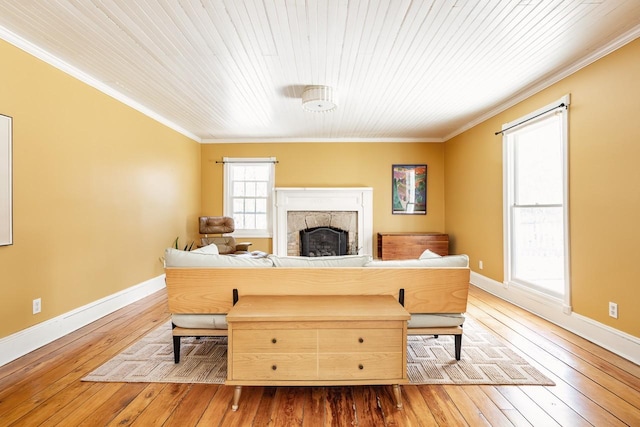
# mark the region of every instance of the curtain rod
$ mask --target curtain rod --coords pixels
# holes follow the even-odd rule
[[[280,162],[276,160],[246,160],[230,161],[226,161],[222,160],[224,161],[216,161],[217,164],[236,163],[271,163],[276,164]]]
[[[495,132],[495,136],[503,133],[513,128],[521,125],[529,121],[539,117],[550,112],[560,108],[567,108],[567,105],[563,102],[558,105],[540,113],[534,116],[530,117],[512,125],[507,128],[497,132]]]

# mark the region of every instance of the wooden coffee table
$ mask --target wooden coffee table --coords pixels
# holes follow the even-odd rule
[[[295,386],[392,385],[397,407],[402,407],[399,384],[407,383],[406,362],[406,331],[409,314],[391,295],[343,296],[249,296],[240,296],[239,302],[228,312],[228,374],[226,384],[236,386],[231,410],[237,410],[243,385],[268,386]]]

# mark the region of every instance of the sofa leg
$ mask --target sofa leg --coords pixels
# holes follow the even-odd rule
[[[455,357],[457,361],[460,361],[461,357],[461,350],[462,334],[458,335],[454,335],[455,345]]]
[[[173,336],[174,357],[174,361],[176,364],[179,363],[180,357],[180,344],[181,337],[179,336]]]
[[[440,335],[434,335],[434,337],[436,340],[439,336]]]

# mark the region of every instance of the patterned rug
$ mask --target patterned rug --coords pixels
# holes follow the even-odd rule
[[[408,336],[407,362],[408,376],[411,384],[470,384],[493,385],[553,385],[555,384],[527,362],[525,358],[504,344],[468,318],[464,327],[461,361],[455,361],[453,336]],[[227,337],[182,338],[180,363],[174,365],[171,327],[168,323],[159,327],[82,379],[84,381],[111,382],[151,382],[223,384],[226,378],[227,348]]]

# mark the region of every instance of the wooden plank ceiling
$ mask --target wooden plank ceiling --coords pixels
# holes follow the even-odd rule
[[[430,141],[442,141],[510,103],[544,86],[550,79],[589,62],[594,56],[639,37],[640,0],[225,0],[0,0],[0,37],[87,76],[180,131],[202,141]],[[306,85],[331,85],[339,108],[330,113],[310,113],[301,108],[301,92]]]

